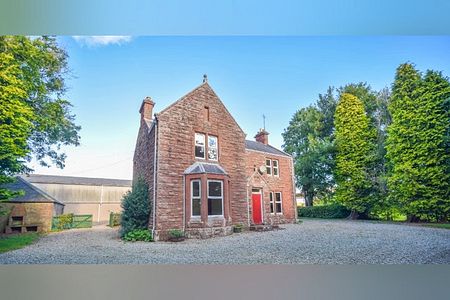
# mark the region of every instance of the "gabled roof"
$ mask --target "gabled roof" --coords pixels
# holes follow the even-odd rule
[[[263,143],[258,142],[249,140],[245,140],[245,148],[249,150],[251,150],[268,153],[278,155],[284,156],[291,157],[291,155],[272,146],[263,144]]]
[[[34,174],[20,176],[21,178],[31,183],[37,183],[60,184],[83,185],[106,186],[110,186],[131,187],[133,181],[129,180],[116,179],[98,178],[81,177],[63,176],[46,175]]]
[[[4,186],[9,189],[16,191],[22,190],[24,193],[24,195],[16,197],[6,202],[19,203],[57,203],[63,205],[64,204],[28,182],[20,177],[16,177],[16,181],[12,183],[6,184]]]
[[[226,171],[219,165],[210,163],[195,162],[195,163],[188,167],[184,172],[185,175],[194,174],[204,174],[202,173],[214,174],[227,175]]]
[[[194,93],[198,91],[200,88],[205,87],[211,91],[215,96],[224,109],[228,114],[241,131],[241,132],[245,134],[245,133],[229,111],[215,92],[209,84],[207,80],[192,90],[164,109],[158,113],[157,112],[156,117],[169,111],[173,107],[183,101],[189,96]]]

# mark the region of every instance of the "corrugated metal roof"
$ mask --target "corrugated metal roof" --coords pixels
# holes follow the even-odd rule
[[[57,203],[63,205],[64,204],[28,182],[19,177],[16,177],[16,181],[12,183],[6,184],[3,186],[14,191],[22,190],[25,194],[12,199],[6,202],[21,203]]]
[[[63,176],[45,175],[33,174],[28,175],[24,175],[20,177],[31,183],[43,183],[62,184],[81,185],[110,186],[131,187],[133,181],[129,180],[116,179],[98,178],[81,177]]]
[[[269,153],[272,154],[280,155],[290,157],[290,155],[272,146],[263,144],[263,143],[258,142],[249,140],[245,140],[245,145],[246,149],[252,150]]]
[[[192,174],[200,174],[204,173],[213,174],[227,175],[226,171],[219,165],[210,163],[195,162],[195,163],[188,167],[184,172],[185,175]]]

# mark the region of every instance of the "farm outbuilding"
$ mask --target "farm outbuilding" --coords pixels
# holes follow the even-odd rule
[[[76,215],[92,215],[92,219],[94,223],[105,223],[109,221],[109,217],[111,212],[117,213],[121,211],[121,200],[125,193],[131,189],[131,180],[96,178],[46,175],[32,174],[20,177],[29,183],[45,192],[65,205],[64,209],[64,213],[72,213]]]
[[[7,233],[21,233],[33,231],[36,232],[46,232],[51,230],[53,216],[61,215],[64,211],[64,204],[28,182],[20,177],[17,177],[15,182],[10,184],[6,185],[9,189],[16,191],[22,191],[22,195],[21,195],[1,204],[2,208],[7,213],[2,218],[0,226],[0,234],[4,231]]]

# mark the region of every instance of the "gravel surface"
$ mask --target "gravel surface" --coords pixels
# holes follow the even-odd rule
[[[306,220],[301,224],[282,225],[283,229],[267,232],[247,232],[205,240],[188,240],[177,243],[162,242],[152,243],[137,242],[133,243],[126,243],[119,240],[117,230],[106,227],[95,227],[91,229],[81,229],[49,234],[42,238],[36,243],[19,250],[0,254],[0,264],[145,264],[149,263],[166,264],[342,264],[450,264],[450,230],[415,226],[341,220]]]

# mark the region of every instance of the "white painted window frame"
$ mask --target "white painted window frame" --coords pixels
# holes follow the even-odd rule
[[[268,176],[272,176],[272,161],[273,160],[269,159],[266,158],[265,162],[266,172]],[[270,170],[271,173],[270,174],[266,171]],[[269,165],[267,165],[267,162],[269,162]]]
[[[283,212],[283,205],[282,196],[282,192],[274,192],[274,196],[276,196],[272,199],[274,199],[274,214],[281,214],[282,216]],[[279,212],[277,212],[276,205],[278,203],[280,203],[280,207],[281,211]],[[277,201],[276,194],[280,194],[280,201]]]
[[[272,175],[276,177],[279,177],[280,176],[279,167],[279,160],[272,160]],[[275,176],[275,169],[277,170],[277,174]],[[275,166],[274,162],[275,163],[276,161],[276,168]]]
[[[195,179],[191,180],[191,217],[192,218],[201,218],[201,201],[202,191],[201,180],[199,179]],[[200,215],[193,215],[193,202],[194,198],[200,200]],[[194,182],[198,182],[199,184],[199,196],[194,196],[193,193],[193,188]]]
[[[210,215],[208,212],[208,217],[223,217],[224,215],[224,202],[223,185],[224,185],[223,180],[207,180],[207,190],[206,201],[208,202],[207,204],[209,205],[209,199],[221,199],[222,214],[220,215]],[[209,183],[212,182],[219,182],[221,185],[221,196],[210,196],[209,193]]]
[[[194,137],[194,157],[197,159],[206,159],[206,149],[207,135],[203,133],[197,132],[195,132]],[[204,144],[203,146],[204,150],[203,152],[204,156],[202,157],[197,156],[196,153],[195,149],[197,146],[201,146],[202,145],[197,145],[197,135],[199,135],[203,136],[204,140]]]
[[[208,144],[207,142],[208,149],[207,147],[208,153],[210,148],[209,144],[209,138],[212,137],[210,138],[215,138],[216,140],[216,147],[211,147],[211,148],[216,149],[216,153],[217,157],[216,159],[210,159],[208,155],[207,158],[207,159],[211,161],[218,161],[219,157],[219,147],[218,143],[219,141],[217,136],[213,135],[209,135],[208,134],[207,139]]]

